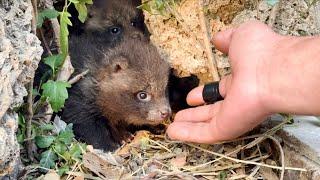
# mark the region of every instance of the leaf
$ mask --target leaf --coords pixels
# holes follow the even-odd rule
[[[55,18],[59,16],[59,12],[54,9],[45,9],[39,13],[43,15],[41,16],[47,17],[45,18],[51,19]]]
[[[46,151],[41,154],[40,165],[41,166],[45,168],[51,169],[55,167],[55,161],[59,159],[58,158],[56,154],[55,154],[53,150],[50,149]]]
[[[17,139],[18,143],[22,144],[24,142],[25,138],[25,136],[23,132],[19,129],[18,128]]]
[[[49,81],[43,84],[41,88],[42,90],[43,88],[43,93],[42,95],[47,98],[49,102],[52,107],[53,111],[56,112],[60,111],[62,107],[64,107],[65,100],[68,98],[68,93],[67,88],[69,88],[72,86],[68,83],[63,81],[55,81],[49,80]]]
[[[41,125],[39,128],[44,131],[50,131],[54,129],[54,125],[50,124],[43,124],[45,125]]]
[[[70,155],[75,159],[79,159],[79,161],[82,157],[82,150],[79,144],[75,144],[71,147],[70,151]]]
[[[220,171],[219,176],[219,180],[223,180],[227,179],[227,173],[224,171]]]
[[[55,142],[55,144],[53,146],[54,149],[57,153],[62,154],[67,151],[67,146],[64,144],[58,141],[59,142]]]
[[[44,19],[49,18],[47,19],[52,19],[57,17],[59,16],[59,12],[54,9],[45,9],[39,13],[37,19],[37,27],[39,28],[43,25]]]
[[[71,17],[71,14],[67,12],[64,11],[60,13],[60,45],[61,51],[65,59],[66,55],[67,57],[68,51],[68,38],[69,34],[68,25],[72,26],[72,23],[69,18]]]
[[[54,131],[57,135],[58,134],[62,131],[66,129],[67,125],[59,116],[55,116],[54,121]]]
[[[67,129],[64,131],[60,132],[60,133],[57,138],[60,142],[62,142],[67,145],[71,144],[72,141],[74,137],[75,137],[73,132],[72,129]]]
[[[61,22],[59,23],[64,24],[66,24],[72,26],[72,21],[71,23],[70,17],[72,17],[72,16],[69,12],[65,11],[61,12],[60,11],[60,16]]]
[[[46,148],[50,147],[50,145],[54,142],[55,138],[54,136],[36,136],[35,138],[35,142],[38,147],[41,148]]]
[[[18,120],[18,125],[22,127],[23,128],[25,128],[25,119],[23,115],[19,113]]]
[[[86,3],[77,3],[79,4],[75,4],[75,7],[78,12],[79,16],[78,14],[78,19],[83,23],[84,23],[87,17],[88,11],[87,13],[87,8],[85,4]]]
[[[58,175],[61,176],[68,172],[69,170],[70,172],[70,167],[67,165],[63,165],[62,167],[58,168]]]
[[[59,55],[54,55],[44,58],[44,63],[51,67],[53,74],[55,74],[55,73],[59,66],[60,67],[62,65],[64,58],[62,54],[57,54]]]
[[[37,89],[33,89],[32,92],[33,97],[40,96],[40,94]]]
[[[152,14],[152,11],[150,6],[149,3],[145,2],[147,3],[144,3],[137,7],[139,9],[141,9],[146,11],[151,14]]]

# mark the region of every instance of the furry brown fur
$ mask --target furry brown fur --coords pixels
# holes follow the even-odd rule
[[[110,31],[115,28],[118,28],[120,32],[118,38],[124,35],[136,39],[136,38],[141,39],[145,39],[148,37],[143,35],[146,33],[142,11],[136,8],[140,2],[137,0],[95,0],[93,5],[89,9],[89,17],[85,24],[85,29],[84,27],[86,33],[92,33],[101,36],[100,39],[103,40],[103,37],[110,38]]]
[[[83,35],[78,37],[72,37],[70,41],[70,49],[72,62],[78,73],[89,69],[90,73],[82,80],[73,86],[70,91],[70,96],[66,103],[63,115],[63,119],[70,123],[74,123],[74,130],[77,137],[92,145],[96,148],[101,148],[107,150],[114,150],[127,136],[126,127],[131,124],[138,125],[157,125],[171,114],[167,92],[167,86],[169,74],[169,65],[161,59],[155,47],[145,41],[138,40],[134,38],[123,36],[121,41],[110,47],[99,41],[99,37],[90,35]]]

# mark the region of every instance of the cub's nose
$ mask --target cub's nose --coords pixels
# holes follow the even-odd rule
[[[169,109],[165,109],[160,111],[161,117],[163,119],[167,119],[170,115],[171,117],[171,110]]]

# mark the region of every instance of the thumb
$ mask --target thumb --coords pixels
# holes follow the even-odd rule
[[[232,39],[232,35],[234,31],[234,29],[232,28],[227,30],[219,32],[213,37],[211,42],[212,42],[217,49],[225,54],[228,54],[229,50],[229,47]]]

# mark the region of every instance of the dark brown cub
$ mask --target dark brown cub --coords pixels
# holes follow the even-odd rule
[[[123,41],[116,46],[111,48],[106,47],[102,49],[100,48],[101,44],[94,39],[83,36],[71,40],[70,46],[72,62],[78,73],[89,69],[90,73],[82,80],[73,86],[70,91],[70,96],[66,103],[63,115],[63,119],[70,123],[74,123],[74,129],[76,136],[97,148],[101,148],[107,150],[113,150],[126,138],[128,125],[156,125],[170,116],[171,112],[168,99],[167,87],[169,72],[169,65],[161,59],[155,47],[144,41],[124,37]]]
[[[96,0],[93,5],[89,9],[89,16],[84,26],[85,33],[100,36],[99,40],[102,42],[107,42],[107,43],[120,41],[124,36],[130,37],[130,38],[143,40],[148,39],[146,35],[145,37],[146,29],[144,23],[143,12],[136,7],[139,5],[140,1],[136,0]]]

